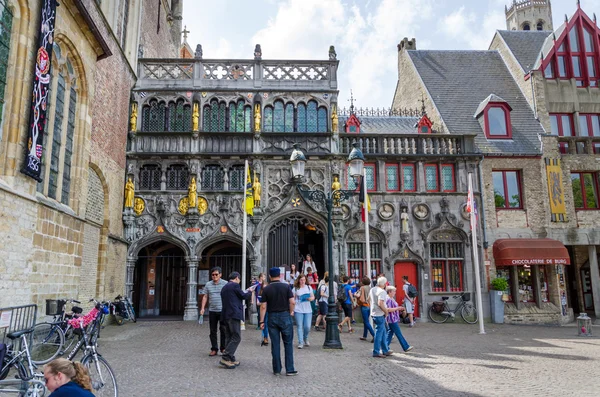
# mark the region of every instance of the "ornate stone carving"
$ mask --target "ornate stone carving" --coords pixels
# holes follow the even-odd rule
[[[392,219],[395,213],[395,209],[393,204],[388,202],[384,202],[377,207],[377,213],[378,215],[381,219],[386,221]]]
[[[140,216],[143,212],[145,208],[145,202],[142,198],[138,197],[135,197],[134,200],[134,209],[133,207],[134,213],[138,216]]]

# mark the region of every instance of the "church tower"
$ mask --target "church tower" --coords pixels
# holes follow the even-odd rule
[[[508,30],[528,30],[549,31],[553,30],[552,21],[551,0],[513,0],[510,7],[505,6],[506,21]]]

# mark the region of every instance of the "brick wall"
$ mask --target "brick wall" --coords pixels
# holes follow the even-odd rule
[[[172,22],[167,22],[167,14],[166,1],[159,2],[155,1],[145,2],[142,16],[140,38],[140,43],[144,49],[144,58],[173,58],[178,56],[180,41],[174,42],[171,32]],[[159,7],[161,8],[159,13]]]

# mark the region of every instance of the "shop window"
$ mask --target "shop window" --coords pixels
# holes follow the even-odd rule
[[[240,191],[244,189],[243,179],[244,177],[244,165],[237,165],[239,166],[234,166],[230,169],[229,174],[229,190],[236,191]]]
[[[573,114],[550,114],[551,132],[552,135],[559,136],[569,137],[574,136]],[[564,154],[568,152],[568,143],[564,142],[559,143],[560,152]]]
[[[580,114],[579,118],[580,136],[587,137],[600,137],[600,115],[596,114]],[[600,154],[600,143],[593,143],[593,150],[595,154]],[[578,143],[577,149],[577,153],[585,153],[585,148],[582,143]]]
[[[415,168],[415,164],[402,164],[402,187],[404,192],[416,192],[416,185]]]
[[[549,302],[549,295],[548,280],[546,267],[542,266],[538,266],[538,271],[540,290],[541,301],[544,302]]]
[[[394,192],[400,190],[399,172],[398,171],[399,168],[397,164],[385,164],[386,176],[386,191]]]
[[[534,279],[532,273],[532,268],[527,265],[523,266],[518,266],[517,270],[518,280],[518,296],[519,302],[536,302],[534,290]]]
[[[360,283],[360,281],[366,274],[366,251],[365,243],[359,242],[350,242],[347,244],[348,254],[348,275],[352,283]],[[377,275],[381,273],[381,260],[382,256],[381,251],[381,244],[377,242],[370,243],[371,269],[371,279],[375,281]]]
[[[507,295],[507,302],[514,302],[513,299],[511,285],[512,287],[512,281],[510,267],[498,267],[496,270],[496,277],[499,278],[503,278],[508,282],[508,286],[507,290],[503,291],[504,294]]]
[[[492,171],[494,191],[495,207],[498,209],[522,209],[522,200],[520,178],[520,171]]]
[[[167,168],[166,174],[167,190],[187,190],[189,186],[189,174],[187,166],[183,165],[172,165]]]
[[[202,173],[202,180],[201,182],[202,190],[206,191],[223,190],[224,186],[224,172],[221,166],[217,165],[208,165],[203,168]]]
[[[162,177],[161,169],[159,165],[146,165],[141,167],[139,178],[139,190],[161,190],[161,175]]]
[[[437,243],[430,243],[430,249],[432,284],[432,290],[435,292],[454,292],[463,291],[463,274],[464,252],[464,246],[462,242],[441,242]]]
[[[590,209],[599,209],[598,178],[599,173],[583,172],[571,172],[572,192],[573,190],[574,207],[579,210]]]

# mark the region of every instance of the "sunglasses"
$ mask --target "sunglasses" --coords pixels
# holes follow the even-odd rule
[[[213,277],[219,276],[219,274],[217,273],[212,274]]]

